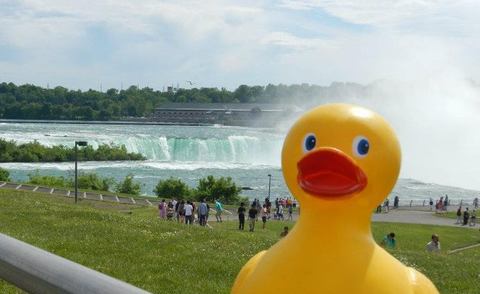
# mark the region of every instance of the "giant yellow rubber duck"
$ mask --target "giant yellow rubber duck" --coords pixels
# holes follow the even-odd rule
[[[327,104],[313,109],[302,116],[293,126],[286,137],[282,153],[282,168],[285,180],[291,192],[301,204],[301,214],[293,230],[284,238],[269,249],[261,252],[250,259],[237,276],[231,293],[367,293],[371,294],[390,293],[439,293],[432,282],[418,271],[404,265],[375,243],[370,226],[372,210],[389,194],[397,179],[401,160],[400,147],[394,131],[380,115],[362,107],[344,104]]]

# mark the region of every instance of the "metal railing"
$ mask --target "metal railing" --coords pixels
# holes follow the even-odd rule
[[[0,234],[0,278],[30,293],[123,293],[150,293],[134,286],[101,273],[28,244],[3,234]]]

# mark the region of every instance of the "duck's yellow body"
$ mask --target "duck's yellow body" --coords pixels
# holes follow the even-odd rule
[[[282,155],[282,168],[287,185],[300,204],[301,212],[298,222],[290,233],[273,247],[254,256],[241,270],[232,289],[232,293],[400,293],[438,293],[434,285],[421,273],[404,265],[375,243],[370,230],[371,211],[388,195],[397,179],[400,167],[401,156],[399,144],[392,129],[382,117],[369,110],[357,106],[342,104],[330,104],[318,107],[308,112],[295,123],[285,139]]]

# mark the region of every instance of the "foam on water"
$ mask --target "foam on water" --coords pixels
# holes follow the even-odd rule
[[[200,162],[204,164],[213,164],[217,162],[262,165],[280,166],[280,154],[283,136],[259,132],[254,132],[250,130],[222,129],[218,127],[206,127],[207,132],[199,132],[193,136],[186,136],[178,134],[155,134],[155,130],[146,128],[143,132],[135,132],[127,125],[124,134],[121,129],[110,126],[110,128],[94,132],[88,129],[83,129],[78,126],[71,126],[76,132],[61,130],[55,125],[58,130],[41,129],[31,125],[25,130],[21,130],[21,125],[16,127],[17,131],[13,132],[7,128],[0,136],[5,139],[24,143],[36,141],[47,146],[63,145],[72,147],[75,140],[86,140],[94,149],[103,144],[125,145],[129,152],[142,153],[148,160],[179,162]],[[218,134],[220,129],[225,134]],[[31,132],[32,128],[37,130]]]

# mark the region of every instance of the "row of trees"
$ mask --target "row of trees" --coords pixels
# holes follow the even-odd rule
[[[28,84],[18,86],[12,83],[0,83],[0,118],[9,119],[44,119],[85,120],[116,120],[131,117],[149,117],[159,104],[167,102],[220,103],[280,103],[305,105],[312,102],[312,99],[350,96],[354,93],[360,93],[366,89],[362,85],[350,83],[333,83],[327,87],[306,84],[294,85],[282,85],[252,86],[242,85],[233,91],[222,88],[206,88],[178,89],[161,91],[146,87],[141,89],[136,86],[132,86],[125,90],[110,89],[105,92],[93,90],[84,91],[67,89],[61,86],[50,89]]]
[[[0,138],[0,162],[60,162],[75,161],[75,151],[73,147],[71,148],[63,145],[59,145],[50,147],[45,146],[36,141],[22,144],[18,144],[14,141],[9,141]],[[129,153],[124,145],[118,146],[114,145],[102,144],[96,150],[90,145],[84,147],[78,148],[78,161],[97,161],[132,160],[145,160],[146,158],[142,155],[138,153]]]
[[[199,201],[203,199],[210,201],[217,199],[225,203],[233,204],[246,200],[239,196],[241,189],[234,183],[230,177],[224,177],[216,178],[210,175],[204,178],[200,179],[196,188],[191,188],[180,179],[171,177],[167,179],[159,181],[154,190],[155,193],[158,197],[170,199],[175,198],[179,200],[194,200]],[[111,178],[104,178],[94,173],[80,173],[78,177],[78,187],[82,189],[102,191],[114,191],[121,193],[135,195],[140,195],[141,191],[141,184],[134,180],[134,175],[127,175],[122,181],[118,182]],[[74,188],[74,178],[70,177],[42,175],[37,171],[29,175],[28,184],[41,185],[51,187],[55,187]],[[10,181],[9,174],[7,170],[0,168],[0,181]]]

